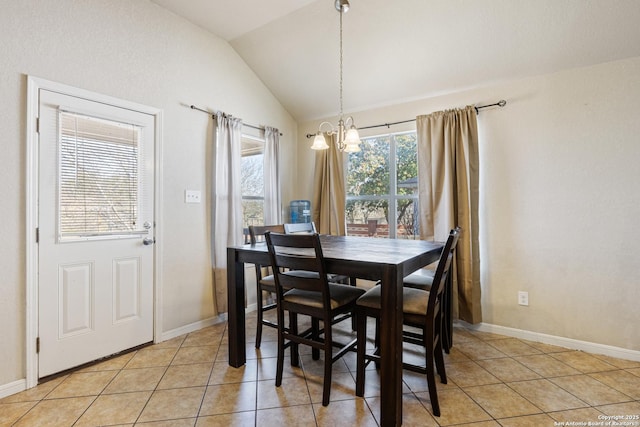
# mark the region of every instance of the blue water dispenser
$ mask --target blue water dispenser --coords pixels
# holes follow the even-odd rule
[[[290,202],[290,223],[311,223],[311,212],[310,207],[311,205],[309,200],[294,200]]]

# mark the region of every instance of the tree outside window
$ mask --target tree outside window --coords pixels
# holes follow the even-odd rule
[[[346,181],[347,201],[346,205],[347,235],[412,239],[417,239],[419,235],[417,218],[415,214],[418,200],[417,189],[417,153],[416,132],[411,132],[383,135],[363,139],[360,152],[349,154]]]

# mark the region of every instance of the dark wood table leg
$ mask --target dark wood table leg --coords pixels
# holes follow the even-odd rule
[[[402,278],[398,273],[396,268],[389,268],[385,271],[382,282],[380,342],[381,358],[381,393],[380,406],[382,426],[400,426],[402,422],[402,310]]]
[[[245,364],[246,360],[246,342],[245,319],[244,297],[245,291],[244,268],[244,264],[237,260],[237,251],[233,248],[227,248],[227,274],[228,308],[229,365],[237,368]]]

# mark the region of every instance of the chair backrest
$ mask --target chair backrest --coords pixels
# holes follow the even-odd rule
[[[284,292],[292,289],[296,289],[308,291],[321,292],[324,307],[330,307],[330,298],[325,263],[318,233],[308,234],[286,234],[267,232],[265,236],[273,270],[275,271],[276,293],[279,301]],[[299,274],[303,270],[306,274]]]
[[[461,231],[460,227],[456,227],[455,229],[451,230],[448,238],[442,251],[435,273],[430,291],[429,300],[427,306],[427,323],[433,322],[433,325],[426,325],[431,328],[441,324],[442,308],[442,301],[447,279],[450,273],[456,247]],[[439,334],[439,329],[437,329],[435,334]]]
[[[273,231],[279,233],[284,233],[284,224],[279,224],[275,225],[268,225],[256,226],[258,225],[249,226],[250,244],[253,245],[260,242],[265,242],[265,233]],[[258,284],[263,278],[271,274],[271,269],[269,265],[264,265],[256,264],[256,280]]]
[[[257,225],[249,226],[250,244],[254,245],[259,242],[264,242],[265,238],[264,236],[266,232],[270,231],[278,233],[285,233],[285,228],[284,224],[278,224],[276,225],[265,225],[259,226]]]
[[[302,233],[311,234],[316,233],[316,228],[313,222],[307,223],[288,223],[284,224],[284,234],[295,234]]]

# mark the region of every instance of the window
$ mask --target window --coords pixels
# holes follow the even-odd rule
[[[248,235],[248,227],[251,225],[264,225],[264,169],[263,165],[264,157],[264,140],[251,136],[243,135],[241,145],[242,154],[241,165],[241,183],[243,214],[243,227],[246,239]]]
[[[416,131],[362,138],[361,152],[349,153],[346,182],[347,201],[346,205],[347,235],[410,239],[419,239],[418,224],[416,215],[418,198],[417,189],[417,146]]]
[[[58,152],[60,164],[58,184],[59,203],[58,210],[58,237],[60,241],[83,240],[141,233],[141,227],[138,220],[140,209],[140,149],[141,127],[64,111],[59,111],[59,139]]]

